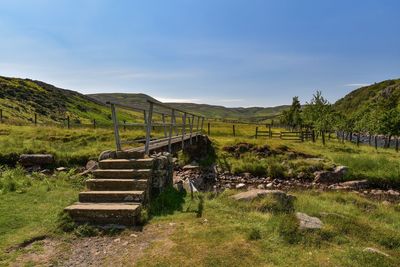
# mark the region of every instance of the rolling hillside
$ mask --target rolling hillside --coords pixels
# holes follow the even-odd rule
[[[100,123],[111,124],[109,107],[100,102],[74,91],[62,89],[43,82],[26,79],[4,77],[0,76],[0,107],[3,111],[3,119],[10,121],[20,123],[33,122],[34,114],[37,113],[38,122],[43,123],[65,123],[65,120],[69,115],[71,123],[78,124],[92,123],[93,119]],[[131,114],[122,113],[120,120],[129,116],[132,118]]]
[[[182,109],[204,115],[209,118],[214,118],[218,119],[231,120],[256,121],[261,121],[267,119],[273,118],[280,114],[284,110],[290,106],[281,106],[264,108],[262,107],[240,108],[229,108],[221,106],[203,104],[187,103],[167,103],[170,105]],[[133,94],[113,93],[108,94],[92,94],[87,96],[104,103],[110,101],[117,103],[139,107],[147,107],[148,105],[146,101],[150,99],[157,102],[154,98],[144,94]]]
[[[368,86],[362,87],[353,91],[337,101],[334,105],[335,109],[345,114],[350,115],[356,112],[361,111],[367,108],[369,104],[375,102],[381,98],[385,98],[390,99],[398,103],[396,104],[400,106],[400,78],[395,80],[388,80],[373,84]]]

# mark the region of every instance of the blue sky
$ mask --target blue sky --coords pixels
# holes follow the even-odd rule
[[[158,0],[129,1],[41,0],[0,0],[0,75],[37,79],[62,87],[86,93],[107,92],[143,92],[164,101],[184,101],[232,106],[272,106],[290,103],[292,96],[298,95],[302,102],[308,101],[316,90],[321,90],[332,103],[360,85],[400,77],[400,1],[394,0],[263,0]]]

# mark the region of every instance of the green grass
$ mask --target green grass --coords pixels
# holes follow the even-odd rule
[[[62,234],[58,227],[59,221],[59,214],[69,204],[77,200],[78,192],[83,188],[81,179],[73,178],[69,173],[61,173],[51,177],[43,176],[35,173],[29,176],[22,169],[3,169],[0,174],[0,265],[5,265],[19,255],[20,251],[11,249],[9,253],[5,252],[13,247],[33,238],[40,236],[58,236]],[[15,185],[11,187],[8,185],[13,182]]]
[[[350,193],[332,193],[296,192],[295,210],[314,216],[318,216],[324,223],[323,229],[312,231],[303,231],[297,230],[297,225],[292,213],[271,213],[252,210],[250,204],[239,204],[228,198],[234,191],[227,191],[221,195],[215,198],[208,193],[205,197],[204,209],[202,218],[197,218],[195,210],[185,208],[197,206],[187,197],[184,208],[184,212],[176,212],[171,215],[154,217],[151,223],[156,224],[166,224],[170,222],[178,222],[178,227],[170,239],[173,245],[166,250],[164,243],[155,243],[146,252],[137,266],[171,266],[178,262],[182,266],[301,266],[398,266],[400,262],[400,213],[392,206],[388,207],[365,199]],[[374,247],[389,254],[390,258],[363,252],[365,247]],[[373,207],[366,212],[365,206]]]

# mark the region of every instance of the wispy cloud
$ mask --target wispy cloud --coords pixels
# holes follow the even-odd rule
[[[346,84],[343,86],[350,87],[362,87],[370,85],[367,83],[348,83],[350,84]]]

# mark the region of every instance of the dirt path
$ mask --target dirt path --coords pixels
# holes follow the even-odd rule
[[[21,250],[22,254],[18,257],[12,266],[24,266],[28,264],[35,266],[133,266],[144,253],[145,249],[155,242],[172,243],[169,238],[175,229],[175,224],[172,223],[168,224],[162,224],[148,225],[141,231],[125,230],[120,234],[112,236],[101,236],[82,238],[50,239],[50,238],[35,242],[26,247]]]

